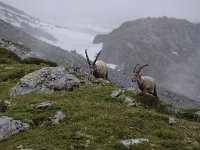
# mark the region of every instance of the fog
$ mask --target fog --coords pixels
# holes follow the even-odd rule
[[[65,25],[70,23],[82,25],[83,24],[88,24],[98,26],[108,26],[109,32],[111,29],[120,25],[124,22],[130,20],[134,20],[139,18],[152,17],[160,17],[164,16],[177,18],[180,19],[186,19],[192,22],[200,23],[200,0],[0,0],[1,1],[14,7],[24,11],[32,16],[53,24]],[[199,93],[200,83],[200,77],[196,70],[199,70],[199,55],[195,55],[192,62],[185,62],[181,64],[172,64],[166,71],[167,80],[164,86],[172,90],[176,91],[176,92],[187,96],[193,99],[197,99]],[[94,47],[85,46],[79,44],[80,48],[81,47],[89,47],[89,49],[93,49],[93,51],[90,51],[90,55],[95,56],[96,51],[94,51]],[[74,49],[78,50],[77,46],[78,44],[71,42]],[[69,40],[64,40],[63,43],[66,41],[71,41]],[[66,42],[66,46],[70,44]],[[80,40],[75,40],[77,41],[81,43]],[[66,50],[71,48],[67,47]],[[96,49],[100,49],[98,46]],[[84,56],[84,51],[82,51],[82,52]]]
[[[0,0],[1,1],[8,4],[20,9],[33,16],[37,18],[50,22],[58,24],[73,23],[77,23],[94,24],[105,25],[118,26],[123,22],[129,20],[134,20],[138,18],[145,17],[156,17],[165,16],[186,19],[193,22],[200,22],[200,0],[140,0]]]

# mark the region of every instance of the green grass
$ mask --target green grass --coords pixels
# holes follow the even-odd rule
[[[59,92],[48,94],[31,94],[20,96],[9,96],[9,90],[19,81],[20,77],[33,71],[41,68],[46,65],[42,64],[38,65],[30,64],[23,65],[25,64],[13,63],[15,64],[0,64],[0,99],[10,101],[11,105],[6,112],[1,112],[0,116],[11,116],[17,119],[23,120],[31,125],[31,128],[12,136],[8,139],[0,141],[0,149],[7,150],[15,150],[17,146],[22,144],[24,148],[31,148],[35,150],[46,150],[87,149],[125,149],[119,144],[119,140],[123,140],[135,138],[146,138],[150,140],[148,142],[130,147],[130,149],[154,149],[158,150],[167,149],[175,149],[179,150],[190,149],[199,149],[200,137],[200,125],[198,122],[194,122],[172,116],[176,119],[178,125],[172,126],[168,125],[167,120],[169,116],[160,110],[168,105],[148,95],[144,95],[133,93],[126,91],[125,93],[133,98],[137,101],[143,104],[144,108],[128,108],[127,105],[117,98],[111,98],[112,91],[120,88],[112,84],[97,84],[92,86],[83,84],[76,90],[68,92]],[[58,109],[65,113],[66,117],[59,125],[46,124],[42,125],[50,116],[51,118]],[[56,103],[45,110],[39,110],[34,108],[34,105],[46,101],[52,101]]]

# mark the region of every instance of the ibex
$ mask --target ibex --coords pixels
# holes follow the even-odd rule
[[[105,63],[102,61],[101,60],[97,61],[98,58],[101,52],[101,51],[98,53],[94,61],[93,62],[91,61],[90,60],[87,53],[87,49],[86,48],[85,52],[88,64],[90,69],[90,73],[93,75],[94,75],[95,78],[102,78],[108,80],[109,80],[108,75],[108,69],[106,63]]]
[[[138,84],[139,89],[143,92],[147,92],[157,97],[156,82],[157,81],[153,78],[149,76],[141,76],[140,73],[143,68],[150,65],[147,64],[143,65],[141,67],[140,64],[138,64],[134,67],[133,74],[132,82],[137,82]],[[137,66],[140,66],[139,68],[137,69],[136,70]]]

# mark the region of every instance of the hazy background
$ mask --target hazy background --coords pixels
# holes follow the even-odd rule
[[[165,16],[172,17],[181,18],[189,20],[193,22],[200,22],[200,0],[0,0],[5,3],[9,4],[24,11],[33,16],[49,22],[58,24],[73,23],[95,24],[104,25],[119,26],[123,22],[129,20],[134,20],[138,18],[145,17],[154,17]]]
[[[114,75],[115,82],[128,86],[132,86],[130,74],[123,74],[130,71],[130,66],[139,62],[151,62],[151,68],[156,68],[147,74],[156,77],[159,84],[166,89],[191,98],[200,101],[200,60],[199,62],[200,54],[199,48],[200,38],[200,24],[193,24],[182,19],[186,19],[195,23],[200,23],[200,0],[0,0],[5,3],[21,10],[30,15],[22,14],[9,9],[9,7],[4,9],[4,6],[0,7],[0,13],[1,19],[15,26],[20,27],[21,30],[34,37],[40,40],[68,51],[72,50],[85,57],[85,50],[87,47],[90,58],[93,60],[99,50],[102,50],[101,57],[110,66],[120,70],[119,74]],[[123,26],[116,32],[111,33],[112,29],[120,26],[125,21],[131,21]],[[93,41],[96,35],[100,35],[98,44],[94,44]],[[136,25],[131,20],[135,20],[139,18],[145,18],[147,19],[140,19]],[[45,49],[45,54],[50,55],[49,49]],[[165,68],[159,64],[168,63]],[[111,38],[108,40],[103,40],[105,36]],[[147,18],[145,17],[161,17],[159,18]],[[157,73],[158,69],[163,72]],[[18,38],[18,33],[14,35]],[[38,18],[42,21],[40,21],[34,18]],[[169,17],[178,18],[173,19]]]

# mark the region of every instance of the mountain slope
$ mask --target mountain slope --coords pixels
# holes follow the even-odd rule
[[[94,57],[97,52],[101,49],[102,45],[100,44],[93,44],[92,41],[96,34],[105,33],[109,32],[108,31],[107,27],[101,26],[96,26],[88,24],[71,24],[68,22],[63,22],[64,25],[56,25],[48,23],[45,22],[31,16],[22,11],[1,2],[0,3],[0,19],[1,19],[10,24],[16,27],[30,35],[40,40],[48,43],[55,46],[58,46],[68,51],[75,50],[80,54],[84,55],[84,51],[82,51],[86,48],[91,49],[92,57]]]
[[[37,39],[31,36],[17,28],[1,20],[0,21],[0,27],[1,25],[0,32],[0,37],[4,38],[4,39],[12,41],[16,43],[20,42],[26,46],[24,47],[26,47],[30,48],[31,52],[35,54],[36,56],[44,59],[48,59],[56,62],[61,65],[80,66],[84,67],[82,68],[87,68],[87,65],[85,60],[81,55],[76,53],[77,52],[71,52],[65,51],[58,47],[48,44]]]
[[[1,24],[0,33],[0,37],[4,38],[11,41],[16,42],[14,43],[10,42],[10,46],[12,49],[13,45],[19,45],[16,43],[20,43],[19,47],[23,49],[26,51],[20,51],[20,48],[19,51],[20,55],[23,54],[27,54],[27,56],[37,57],[54,61],[58,63],[59,65],[80,66],[84,70],[88,70],[88,66],[85,59],[80,55],[75,52],[68,52],[63,50],[59,48],[40,41],[36,38],[32,37],[19,29],[5,22],[0,20],[0,26]],[[169,92],[169,90],[164,89],[160,89],[162,90],[159,90],[159,96],[164,99],[166,99],[177,106],[184,107],[189,107],[198,108],[200,107],[200,103],[197,102],[186,97],[180,96],[182,95],[175,93],[177,92]],[[109,77],[111,81],[120,85],[128,87],[132,87],[134,86],[131,82],[130,84],[131,78],[132,77],[128,74],[124,74],[124,72],[115,70],[109,69]]]
[[[119,31],[115,30],[111,38],[106,35],[100,35],[95,38],[95,43],[100,43],[105,40],[103,49],[108,49],[109,53],[102,52],[102,58],[107,61],[112,68],[116,70],[109,69],[109,76],[112,81],[122,86],[131,87],[137,85],[131,83],[131,74],[130,69],[132,65],[139,62],[150,63],[152,67],[149,74],[156,77],[159,82],[159,96],[170,101],[178,106],[187,107],[199,107],[200,103],[194,100],[199,99],[199,84],[195,81],[199,81],[199,72],[198,74],[199,66],[198,62],[199,56],[196,47],[198,47],[198,35],[194,34],[200,30],[197,28],[193,31],[193,24],[182,19],[178,24],[176,19],[167,20],[169,18],[163,18],[158,21],[154,19],[149,18],[145,20],[141,19],[133,23],[130,22],[123,24]],[[104,33],[108,31],[101,27],[96,27],[89,25],[77,25],[69,24],[66,26],[57,26],[43,22],[29,15],[24,12],[0,2],[0,18],[3,19],[0,23],[1,27],[0,37],[22,44],[28,51],[30,47],[30,55],[54,61],[61,65],[80,66],[85,70],[89,69],[86,62],[80,54],[84,55],[84,49],[89,48],[90,57],[94,57],[96,53],[100,49],[102,44],[94,45],[91,42],[96,33]],[[65,51],[60,48],[64,48],[68,50],[74,50],[70,53]],[[42,40],[60,47],[53,46],[39,40]],[[186,36],[192,33],[195,36]],[[177,68],[180,68],[179,72],[177,74]],[[121,49],[123,49],[124,53],[121,53]],[[183,35],[184,31],[188,34]],[[174,47],[169,50],[170,46]],[[191,51],[186,50],[184,49],[190,49]]]
[[[199,101],[200,90],[200,67],[200,61],[198,61],[200,57],[200,24],[194,24],[186,20],[171,18],[164,17],[162,18],[151,18],[139,19],[134,21],[126,22],[118,28],[114,30],[110,33],[105,35],[97,35],[95,39],[94,38],[94,43],[103,43],[102,53],[101,58],[108,63],[119,65],[115,69],[122,72],[127,73],[127,78],[129,78],[132,71],[132,67],[138,63],[143,64],[150,63],[150,67],[143,70],[144,74],[150,75],[156,78],[158,82],[159,87],[161,87],[171,91]],[[128,82],[127,85],[131,85]]]
[[[20,28],[22,30],[28,34],[32,35],[36,37],[42,37],[48,39],[52,41],[56,41],[56,39],[51,35],[43,30],[42,29],[41,27],[44,25],[40,20],[33,17],[32,17],[24,12],[20,10],[10,6],[1,2],[0,3],[0,18],[6,22]]]
[[[23,64],[19,63],[15,56],[5,54],[0,57],[7,59],[11,59],[13,63],[0,63],[0,96],[1,100],[5,100],[10,102],[10,106],[4,112],[0,112],[0,116],[9,116],[21,120],[30,125],[30,128],[24,131],[12,136],[5,140],[0,140],[0,147],[4,150],[17,149],[18,146],[28,149],[30,148],[35,150],[44,149],[58,150],[73,149],[124,149],[119,143],[119,141],[123,140],[139,138],[144,138],[150,140],[147,142],[130,146],[130,149],[153,149],[157,150],[164,149],[198,149],[200,144],[200,127],[198,122],[200,117],[192,112],[196,112],[198,110],[191,110],[181,116],[177,115],[179,110],[149,95],[143,95],[130,92],[124,89],[126,95],[133,99],[137,100],[137,103],[141,103],[143,107],[127,107],[127,103],[120,98],[115,97],[111,97],[111,93],[115,90],[121,88],[113,84],[106,84],[102,82],[98,84],[92,84],[82,83],[79,88],[69,92],[58,92],[46,94],[30,94],[26,95],[10,96],[9,92],[12,87],[16,85],[20,78],[27,74],[39,69],[48,66],[43,64],[38,65],[34,64]],[[59,124],[52,124],[48,121],[58,110],[62,110],[66,116]],[[48,101],[54,104],[44,109],[39,109],[35,107],[36,105]],[[169,117],[175,118],[176,123],[172,125],[168,123]],[[168,112],[165,112],[168,108],[172,110]]]

